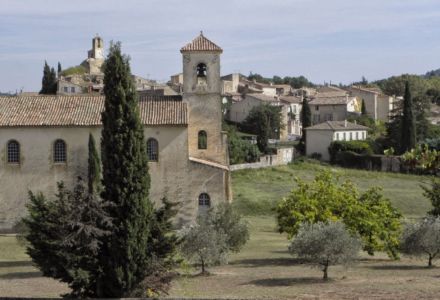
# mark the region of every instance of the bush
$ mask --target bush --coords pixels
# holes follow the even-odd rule
[[[346,229],[344,224],[339,222],[319,222],[315,224],[306,223],[302,225],[289,247],[289,251],[297,256],[306,260],[306,262],[322,268],[324,281],[328,279],[328,267],[332,265],[348,265],[356,259],[361,248],[361,243],[358,237],[351,235]]]
[[[87,72],[86,68],[82,65],[77,65],[79,66],[70,67],[62,71],[61,74],[63,76],[78,75],[82,75],[86,73]]]
[[[258,146],[242,139],[238,136],[235,127],[226,125],[226,129],[228,132],[228,147],[230,160],[230,164],[236,164],[257,162],[259,159],[261,154],[258,148]]]
[[[330,155],[330,159],[333,163],[334,162],[338,153],[339,152],[350,151],[358,154],[362,154],[369,155],[373,154],[373,151],[370,145],[367,141],[335,141],[330,144],[330,145],[328,150]]]

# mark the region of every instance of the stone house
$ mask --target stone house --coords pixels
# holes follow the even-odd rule
[[[396,97],[383,94],[380,89],[368,88],[357,86],[352,86],[347,89],[350,95],[357,97],[364,101],[367,113],[367,115],[375,120],[379,120],[384,122],[388,122],[394,111],[397,101]]]
[[[341,141],[364,140],[367,138],[368,127],[345,121],[327,121],[304,129],[306,133],[306,155],[309,156],[316,154],[320,155],[322,160],[329,161],[330,159],[328,148],[333,141]]]
[[[221,99],[220,60],[222,49],[201,34],[190,43],[181,49],[183,61],[183,96],[141,96],[139,102],[140,115],[144,130],[151,180],[150,198],[159,206],[162,197],[166,196],[169,200],[181,202],[177,220],[179,224],[190,222],[195,219],[199,211],[218,203],[232,201],[226,135],[221,129],[222,122]],[[42,191],[47,197],[52,197],[56,191],[56,183],[63,180],[70,188],[77,176],[87,177],[88,137],[90,133],[99,141],[102,127],[101,118],[105,100],[103,96],[78,95],[74,96],[56,96],[0,97],[0,183],[0,231],[10,230],[18,218],[26,214],[25,204],[28,197],[28,190],[35,192]]]
[[[312,124],[318,124],[327,121],[341,121],[346,120],[351,113],[355,114],[359,114],[361,109],[361,104],[358,98],[356,97],[345,95],[329,93],[322,93],[316,95],[309,103],[310,108],[312,117]]]

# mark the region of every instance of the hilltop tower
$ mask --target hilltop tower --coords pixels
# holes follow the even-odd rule
[[[93,38],[92,43],[92,49],[88,51],[88,58],[87,60],[89,69],[89,73],[92,75],[98,75],[102,74],[101,68],[104,62],[104,46],[103,39],[99,36],[97,35]]]
[[[227,146],[227,137],[222,131],[221,83],[220,72],[220,56],[223,51],[220,47],[205,37],[201,31],[199,36],[180,50],[183,60],[183,101],[187,103],[188,113],[188,138],[189,156],[193,158],[206,160],[223,165],[229,165]]]

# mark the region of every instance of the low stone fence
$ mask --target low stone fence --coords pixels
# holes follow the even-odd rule
[[[292,162],[295,157],[296,153],[295,149],[293,147],[289,148],[281,148],[277,149],[277,153],[272,155],[267,155],[261,156],[259,162],[242,164],[230,165],[230,170],[233,171],[245,169],[255,169],[268,167],[282,165],[286,165],[291,162]]]

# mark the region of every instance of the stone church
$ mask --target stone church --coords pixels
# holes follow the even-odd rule
[[[165,196],[170,200],[181,204],[177,222],[182,223],[194,220],[199,212],[219,203],[231,201],[229,162],[227,147],[227,136],[222,130],[220,59],[222,49],[201,34],[181,49],[183,68],[183,96],[142,96],[139,100],[140,114],[144,129],[151,180],[150,198],[159,205],[161,198]],[[91,132],[99,142],[101,129],[101,113],[104,107],[104,97],[85,95],[64,96],[0,97],[0,231],[8,231],[20,217],[26,214],[25,204],[28,199],[28,191],[42,192],[48,197],[53,197],[56,191],[56,182],[63,181],[70,187],[78,175],[87,177],[88,137]]]

